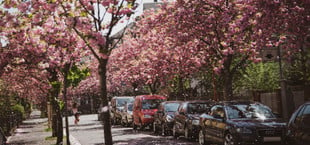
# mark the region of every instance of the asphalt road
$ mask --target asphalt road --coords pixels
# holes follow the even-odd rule
[[[192,141],[188,141],[181,137],[179,139],[175,139],[171,136],[167,136],[163,137],[163,136],[154,135],[151,130],[139,131],[135,131],[131,128],[125,128],[118,125],[116,126],[112,126],[113,141],[115,145],[198,145],[198,142]],[[73,116],[69,116],[69,122],[70,132],[69,132],[71,140],[75,142],[75,145],[104,145],[103,127],[97,119],[97,114],[92,114],[90,115],[80,115],[80,122],[76,125],[74,125]]]
[[[131,128],[125,127],[119,126],[121,125],[112,126],[112,132],[114,145],[199,145],[198,141],[189,141],[182,137],[175,139],[171,136],[164,136],[154,135],[151,130],[136,131]],[[103,127],[101,123],[97,119],[97,114],[92,114],[90,115],[80,115],[80,122],[76,125],[74,125],[74,117],[72,116],[69,117],[70,135],[71,141],[73,145],[104,145],[104,138]],[[270,143],[272,144],[263,144],[266,145],[280,145],[276,144]]]

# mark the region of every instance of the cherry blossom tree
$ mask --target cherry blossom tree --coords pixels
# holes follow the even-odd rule
[[[182,47],[187,49],[186,54],[191,53],[198,54],[202,53],[203,55],[198,57],[197,67],[201,66],[207,68],[206,71],[212,69],[216,74],[220,75],[223,82],[223,90],[225,99],[233,99],[233,94],[232,83],[234,75],[241,69],[245,67],[250,61],[257,62],[261,61],[258,55],[262,48],[281,45],[282,49],[291,49],[286,52],[297,51],[296,46],[302,46],[303,39],[297,40],[304,37],[308,34],[309,28],[306,20],[309,19],[309,13],[305,7],[306,1],[254,1],[233,1],[221,0],[213,1],[197,0],[191,1],[181,0],[177,0],[173,5],[164,4],[161,10],[151,16],[142,18],[141,25],[137,24],[136,35],[142,35],[138,39],[136,47],[143,50],[139,53],[144,55],[140,57],[156,65],[156,59],[154,53],[148,49],[153,48],[157,54],[166,51],[170,51],[166,54],[171,54],[175,53],[177,57],[183,58],[182,54],[174,52],[171,48],[175,48],[180,52]],[[153,67],[144,64],[138,67],[147,70]],[[182,63],[181,71],[189,67]],[[300,27],[294,27],[294,24],[301,22]],[[166,55],[165,60],[173,58]],[[177,72],[165,70],[172,74]],[[299,43],[288,43],[295,41]],[[174,71],[179,69],[173,67]],[[173,63],[173,66],[179,66]],[[294,11],[293,14],[288,12]],[[146,45],[143,41],[147,41]],[[151,46],[155,46],[156,50]],[[123,78],[130,78],[128,76]]]

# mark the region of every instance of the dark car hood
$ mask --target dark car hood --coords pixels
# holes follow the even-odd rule
[[[281,119],[264,119],[266,120],[258,119],[240,119],[236,120],[227,120],[227,122],[233,124],[235,126],[241,127],[258,128],[271,128],[282,127],[282,128],[286,127],[286,123],[285,122],[280,120]]]

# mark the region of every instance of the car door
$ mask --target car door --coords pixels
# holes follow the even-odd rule
[[[310,105],[305,105],[303,111],[302,109],[302,114],[300,120],[299,127],[297,127],[296,134],[296,139],[298,143],[299,144],[304,145],[309,144],[310,140]]]
[[[211,113],[209,114],[213,117],[211,119],[210,117],[209,127],[208,125],[207,131],[206,133],[210,136],[212,140],[218,142],[222,142],[224,134],[224,126],[225,128],[224,117],[225,116],[224,107],[221,105],[216,105],[211,108]]]
[[[175,117],[175,121],[176,131],[178,132],[182,132],[184,128],[184,124],[185,122],[184,118],[185,114],[186,103],[184,103],[180,105],[178,109],[178,110],[175,115],[176,115]]]

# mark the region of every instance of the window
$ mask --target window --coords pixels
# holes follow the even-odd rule
[[[255,103],[251,104],[237,104],[229,105],[225,108],[227,108],[227,115],[229,119],[233,119],[250,118],[258,118],[262,119],[271,118],[275,118],[275,117],[269,108],[263,105]]]
[[[302,119],[301,123],[303,124],[300,124],[304,127],[309,128],[310,126],[310,105],[307,105],[303,108],[305,108],[303,111]]]
[[[168,103],[170,104],[165,104],[165,112],[173,112],[177,111],[178,107],[179,107],[179,103]]]
[[[211,108],[211,115],[214,117],[219,117],[224,118],[225,114],[224,111],[223,106],[219,105],[217,105]]]
[[[146,99],[148,100],[143,100],[142,103],[142,109],[158,109],[158,106],[161,105],[159,104],[165,100],[159,99]]]

